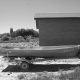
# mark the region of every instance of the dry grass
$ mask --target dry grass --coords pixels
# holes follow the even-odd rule
[[[65,74],[61,74],[61,75],[60,78],[59,76],[60,80],[80,80],[80,67],[77,67],[75,68],[73,73]]]
[[[0,43],[0,47],[8,48],[13,47],[23,47],[30,48],[39,46],[39,38],[34,38],[36,39],[32,39],[28,42],[15,42],[17,43],[13,42],[4,43]]]
[[[23,47],[30,48],[39,46],[39,42],[22,42],[20,43],[0,43],[0,47],[8,48],[15,47]]]
[[[58,74],[60,73],[60,75],[59,75],[55,75],[55,73],[51,72],[42,72],[31,74],[21,74],[17,76],[18,80],[80,80],[80,67],[76,67],[72,72],[68,73],[68,71],[64,72],[66,71],[60,70],[59,73],[56,73]]]
[[[22,74],[17,76],[18,78],[18,80],[54,80],[54,79],[57,80],[58,79],[58,77],[54,75],[50,72],[43,72],[39,73],[41,72],[37,73],[29,74],[25,75],[27,74]],[[57,79],[56,79],[56,78],[57,78]]]

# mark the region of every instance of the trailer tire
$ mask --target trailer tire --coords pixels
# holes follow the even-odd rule
[[[26,70],[29,68],[29,63],[25,61],[23,61],[20,65],[21,69]]]

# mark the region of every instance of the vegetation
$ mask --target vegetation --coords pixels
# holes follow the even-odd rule
[[[9,41],[10,39],[10,37],[6,34],[4,34],[1,38],[2,41]]]
[[[69,71],[65,72],[63,70],[59,70],[61,71],[57,74],[59,75],[55,75],[51,72],[47,72],[35,73],[35,75],[33,74],[27,75],[29,74],[24,74],[18,75],[18,80],[80,80],[80,67],[77,67],[73,69],[73,72],[67,73]],[[59,74],[60,72],[60,76]]]
[[[32,29],[26,29],[28,30],[24,29],[17,29],[19,30],[13,31],[12,36],[12,37],[16,37],[21,36],[25,38],[25,36],[30,36],[35,37],[39,37],[39,36],[38,32]]]
[[[12,38],[13,29],[14,28],[10,28],[10,35]]]
[[[34,38],[38,38],[39,37],[39,33],[36,31],[32,29],[19,29],[15,31],[13,31],[13,28],[10,28],[10,33],[8,33],[0,34],[0,42],[28,42],[32,39]]]

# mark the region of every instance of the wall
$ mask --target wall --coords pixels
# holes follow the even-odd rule
[[[65,45],[71,45],[80,44],[80,18],[39,18],[41,19],[36,19],[37,25],[36,25],[39,29],[39,34],[40,46],[50,46]]]

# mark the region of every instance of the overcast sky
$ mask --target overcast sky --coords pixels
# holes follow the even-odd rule
[[[21,28],[27,28],[25,29],[30,28],[34,28],[34,29],[36,28],[36,24],[34,18],[35,13],[80,13],[80,0],[0,0],[0,33],[9,32],[11,26],[14,30]]]

